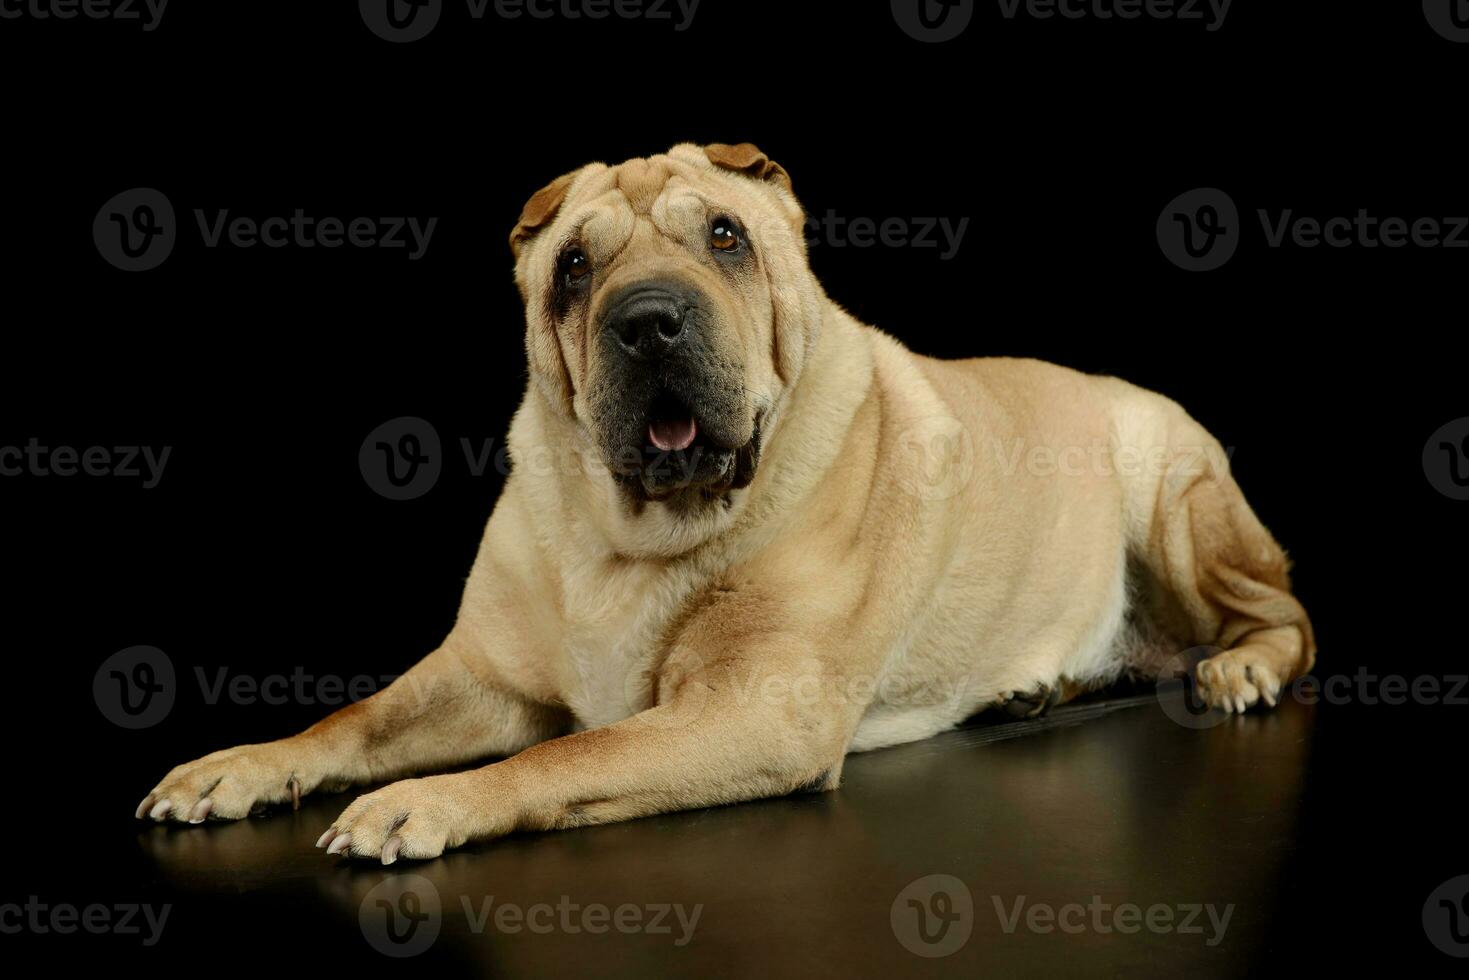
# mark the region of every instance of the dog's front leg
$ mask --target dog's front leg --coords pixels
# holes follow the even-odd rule
[[[616,724],[540,743],[510,759],[475,771],[400,782],[355,800],[325,834],[332,851],[392,863],[397,857],[431,858],[452,847],[521,830],[545,830],[624,820],[656,813],[730,803],[837,785],[845,750],[865,703],[850,694],[865,689],[808,654],[803,658],[737,657],[672,676],[665,670],[659,705]]]
[[[525,699],[494,679],[472,645],[454,637],[380,693],[342,709],[300,734],[280,740],[225,749],[176,767],[163,778],[137,807],[137,817],[196,823],[209,819],[241,819],[258,806],[290,802],[319,788],[332,790],[460,765],[495,755],[506,755],[565,730],[563,713]]]

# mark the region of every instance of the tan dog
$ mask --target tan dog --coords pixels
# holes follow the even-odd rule
[[[1198,667],[1199,689],[1214,706],[1242,712],[1312,665],[1315,645],[1307,615],[1289,591],[1286,558],[1243,499],[1218,444],[1175,403],[1117,380],[1021,360],[932,361],[853,319],[827,297],[807,266],[802,213],[785,170],[750,145],[679,146],[663,156],[577,170],[534,195],[512,235],[532,379],[509,434],[514,468],[487,528],[455,625],[444,644],[388,689],[289,739],[221,751],[171,771],[137,809],[156,820],[234,819],[301,794],[509,757],[485,768],[396,782],[353,802],[320,840],[331,851],[393,862],[524,829],[565,828],[838,785],[845,754],[928,737],[993,704],[1041,707],[1131,673],[1153,677],[1173,653],[1201,644],[1225,648]]]

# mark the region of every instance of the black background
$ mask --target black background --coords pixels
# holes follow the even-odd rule
[[[132,840],[131,808],[171,765],[228,745],[287,735],[323,714],[322,705],[203,704],[193,670],[383,676],[404,670],[445,634],[501,478],[467,472],[457,440],[501,440],[525,382],[521,316],[505,238],[527,196],[580,163],[654,154],[678,142],[754,141],[785,166],[812,216],[970,218],[957,258],[932,249],[814,246],[811,262],[835,301],[919,351],[942,356],[1027,355],[1124,377],[1177,398],[1233,451],[1236,474],[1259,514],[1296,559],[1296,585],[1319,630],[1319,674],[1460,672],[1466,505],[1433,490],[1419,460],[1430,433],[1466,412],[1462,372],[1466,249],[1267,249],[1254,211],[1416,218],[1469,214],[1462,167],[1463,97],[1469,50],[1430,31],[1417,4],[1280,4],[1236,0],[1226,23],[1007,21],[987,2],[958,41],[921,45],[896,28],[886,1],[843,4],[704,0],[693,25],[468,20],[454,2],[427,40],[392,46],[366,31],[353,4],[172,3],[157,31],[106,21],[0,20],[0,78],[4,81],[6,334],[0,393],[0,445],[172,446],[159,487],[113,478],[0,477],[8,656],[4,900],[37,892],[65,902],[136,900],[150,873]],[[1458,824],[1441,791],[1462,781],[1459,708],[1356,710],[1351,721],[1392,735],[1377,754],[1338,761],[1339,805],[1305,832],[1339,838],[1341,888],[1402,888],[1404,920],[1384,924],[1383,954],[1419,957],[1418,902],[1439,882],[1465,870]],[[262,218],[300,208],[315,215],[438,217],[428,255],[411,263],[402,251],[203,248],[192,220],[194,207]],[[166,650],[185,683],[169,720],[141,733],[113,728],[91,701],[91,676],[108,654],[139,643]],[[1186,274],[1162,257],[1153,225],[1172,197],[1201,185],[1224,188],[1241,208],[1245,237],[1234,260],[1214,273]],[[161,189],[180,213],[180,245],[158,270],[128,275],[107,265],[92,244],[91,221],[108,197],[138,185]],[[399,415],[429,419],[451,450],[439,485],[415,502],[388,502],[364,484],[356,452],[372,428]],[[1323,943],[1332,936],[1331,896],[1301,878],[1301,929]],[[1400,826],[1358,826],[1354,802],[1386,799]],[[103,938],[77,938],[68,949],[131,954]],[[272,954],[258,950],[240,963],[267,969]]]

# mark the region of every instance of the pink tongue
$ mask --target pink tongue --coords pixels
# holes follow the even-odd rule
[[[697,432],[697,424],[691,416],[681,419],[652,421],[649,427],[649,436],[654,446],[663,451],[681,451],[686,449],[694,442]]]

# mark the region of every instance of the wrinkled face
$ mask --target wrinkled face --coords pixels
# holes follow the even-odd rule
[[[557,182],[534,198],[512,240],[518,251],[517,277],[527,304],[528,348],[536,378],[583,426],[619,485],[631,499],[695,504],[716,501],[751,483],[759,463],[763,426],[795,363],[785,347],[804,344],[792,335],[807,272],[798,210],[782,171],[761,157],[748,174],[721,166],[696,147],[679,147],[667,155],[606,168],[595,164]]]

